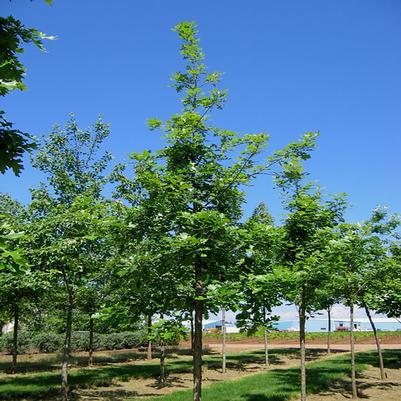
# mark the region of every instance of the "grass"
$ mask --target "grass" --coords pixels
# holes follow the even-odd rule
[[[39,360],[32,360],[33,366],[24,367],[28,371],[35,368],[40,372],[14,375],[1,375],[0,380],[0,400],[36,400],[49,399],[60,393],[60,376],[59,369],[42,372],[44,368]],[[90,369],[86,368],[70,369],[69,380],[71,388],[86,388],[98,386],[109,386],[117,381],[127,381],[134,378],[156,378],[159,373],[158,361],[150,362],[145,362],[138,360],[135,364],[129,363],[119,363],[103,366],[98,366]],[[263,361],[263,351],[230,354],[227,359],[227,367],[241,369],[244,364]],[[192,371],[192,361],[189,355],[175,355],[168,357],[168,372],[172,374]],[[221,369],[221,357],[217,355],[205,355],[204,362],[208,369]],[[292,354],[296,357],[296,350],[274,350],[271,354],[272,363],[279,363],[278,355],[283,354]],[[120,360],[128,356],[123,353],[115,360]],[[104,356],[104,360],[108,361],[111,357]],[[49,359],[44,366],[49,366]],[[101,360],[98,355],[97,361]],[[54,365],[50,365],[53,370]],[[59,358],[54,356],[55,360]]]
[[[246,377],[233,381],[216,383],[204,388],[202,396],[202,401],[288,401],[298,394],[300,386],[299,372],[299,368],[290,368],[288,369],[276,369]],[[326,389],[335,382],[340,382],[350,375],[350,359],[349,355],[341,355],[322,361],[309,363],[307,370],[308,393],[318,393]],[[377,355],[372,352],[367,353],[359,353],[357,357],[357,369],[359,373],[369,365],[377,366]],[[192,391],[178,391],[166,396],[150,398],[151,400],[164,401],[190,401],[192,398]],[[384,355],[387,368],[395,368],[401,366],[401,353],[398,351],[385,351]]]
[[[215,383],[204,388],[203,401],[286,401],[299,391],[299,368],[290,368],[288,369],[272,369],[267,372],[257,374],[232,381]],[[109,386],[118,381],[127,381],[134,378],[156,378],[158,374],[158,362],[146,362],[139,360],[134,363],[118,363],[92,368],[78,368],[70,370],[70,384],[72,388],[86,388],[100,386]],[[12,376],[3,374],[0,378],[0,400],[53,400],[60,392],[60,377],[59,370],[33,373],[19,374]],[[316,393],[324,389],[333,382],[341,380],[350,374],[349,355],[340,355],[321,361],[308,363],[308,389],[310,393]],[[263,359],[263,351],[228,354],[228,367],[232,369],[241,369],[245,363],[261,363]],[[191,358],[186,355],[174,355],[168,358],[168,370],[170,374],[191,371]],[[378,356],[373,352],[368,353],[359,353],[357,357],[358,371],[362,370],[368,365],[376,365]],[[188,401],[192,399],[191,391],[177,391],[167,396],[157,397],[158,401]],[[271,358],[272,364],[277,366],[281,363],[279,358],[281,354],[294,359],[298,358],[297,350],[277,349],[271,351]],[[384,351],[385,364],[388,368],[401,366],[401,351]],[[205,356],[205,363],[208,369],[221,369],[221,363],[219,354]],[[318,356],[317,351],[310,351],[308,360],[312,360]]]

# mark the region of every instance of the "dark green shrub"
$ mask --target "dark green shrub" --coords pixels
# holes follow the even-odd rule
[[[73,352],[86,351],[88,351],[89,345],[89,332],[84,331],[80,331],[78,332],[73,332],[72,335],[72,340],[71,347]]]
[[[22,331],[18,333],[18,353],[25,353],[31,351],[33,347],[32,344],[31,334],[27,332]],[[3,334],[0,338],[0,352],[12,353],[13,347],[13,333]]]
[[[60,351],[62,349],[64,341],[64,337],[63,335],[50,332],[41,332],[33,336],[31,342],[31,347],[38,352],[43,353],[48,353]]]
[[[62,351],[66,335],[49,332],[32,333],[23,331],[19,333],[18,347],[19,345],[19,353],[37,352],[44,353],[48,353]],[[138,330],[134,332],[126,332],[106,334],[101,334],[95,333],[94,336],[93,348],[96,350],[111,350],[135,348],[142,345],[146,344],[146,332]],[[89,345],[89,332],[85,331],[75,331],[72,335],[72,340],[71,347],[73,352],[88,351]],[[0,336],[0,352],[12,353],[12,333],[8,333]]]

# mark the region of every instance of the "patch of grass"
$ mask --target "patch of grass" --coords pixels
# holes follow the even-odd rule
[[[151,362],[141,362],[109,365],[92,368],[70,369],[69,382],[72,389],[77,388],[86,388],[100,386],[108,386],[118,381],[126,381],[136,378],[157,378],[159,371],[158,361]],[[53,399],[60,391],[60,375],[58,366],[58,371],[50,371],[37,373],[23,374],[19,374],[12,376],[4,376],[0,377],[0,400],[34,400]],[[231,354],[227,356],[227,367],[234,369],[241,369],[244,364],[249,363],[262,363],[265,354],[261,351],[250,352]],[[192,359],[188,356],[184,356],[172,355],[167,361],[167,366],[169,374],[188,372],[192,372]],[[208,355],[204,357],[204,364],[210,369],[221,369],[221,357],[218,355]],[[296,350],[275,350],[271,352],[271,359],[272,363],[279,363],[278,355],[283,354],[295,354]]]
[[[289,401],[300,392],[300,373],[298,368],[291,368],[289,369],[276,369],[246,377],[233,381],[216,383],[204,388],[202,396],[202,401]],[[318,393],[326,389],[335,382],[340,382],[350,375],[350,355],[341,355],[322,361],[309,363],[307,369],[307,377],[308,393]],[[359,374],[369,365],[377,365],[377,355],[373,352],[368,353],[359,353],[357,356],[357,368]],[[185,391],[178,391],[166,396],[149,398],[149,400],[168,401],[188,401],[192,400],[192,392],[187,390]],[[401,351],[385,351],[384,355],[386,364],[388,368],[395,368],[401,366]]]
[[[274,369],[233,381],[216,383],[204,388],[203,401],[286,401],[299,391],[299,368]],[[86,368],[72,369],[69,375],[71,388],[85,388],[111,385],[116,382],[139,378],[157,378],[159,371],[158,360],[151,363],[139,361],[134,364],[129,363],[100,366],[90,369]],[[54,400],[60,391],[60,375],[58,370],[38,373],[20,374],[0,377],[0,400]],[[335,381],[339,381],[350,374],[350,364],[348,355],[341,355],[322,361],[308,363],[308,389],[310,393],[319,392]],[[262,363],[264,358],[263,350],[241,353],[229,354],[227,358],[228,367],[232,369],[241,369],[246,363]],[[168,370],[169,374],[192,372],[192,362],[189,356],[175,356],[168,358]],[[357,354],[357,362],[359,371],[363,370],[366,365],[377,365],[377,355],[373,352]],[[384,351],[386,368],[395,368],[401,366],[401,351]],[[298,358],[298,350],[277,349],[270,352],[271,359],[273,366],[280,364],[280,355]],[[184,401],[193,399],[191,391],[178,391],[166,396],[156,398],[160,401]],[[208,369],[221,369],[221,358],[219,354],[205,356],[204,361]],[[309,350],[307,358],[311,361],[319,356],[319,351]]]
[[[22,373],[44,371],[59,370],[62,359],[62,353],[50,353],[48,354],[26,354],[18,356],[17,372]],[[135,360],[142,360],[146,359],[146,353],[133,350],[126,350],[122,351],[99,351],[94,354],[95,364],[121,363]],[[70,365],[76,367],[80,366],[84,367],[88,365],[88,353],[84,352],[75,353],[71,354]],[[0,355],[0,372],[8,372],[10,369],[12,355]]]

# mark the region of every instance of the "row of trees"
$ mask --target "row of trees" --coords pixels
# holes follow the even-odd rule
[[[65,313],[64,325],[65,339],[62,368],[62,400],[68,400],[68,370],[74,314],[78,307],[90,316],[90,330],[93,334],[93,317],[99,315],[108,320],[122,315],[129,321],[145,320],[149,327],[149,340],[157,339],[161,346],[161,383],[165,380],[165,346],[172,337],[181,334],[180,322],[190,319],[193,358],[194,400],[201,401],[202,373],[202,319],[209,313],[229,309],[237,311],[239,324],[250,330],[261,326],[265,328],[266,360],[268,365],[267,339],[273,308],[285,301],[294,303],[299,309],[301,357],[301,399],[306,401],[305,324],[307,317],[321,309],[330,309],[334,303],[342,302],[349,306],[352,320],[354,305],[363,306],[369,315],[372,309],[391,315],[400,315],[400,246],[397,233],[399,220],[382,209],[376,209],[368,221],[358,224],[345,223],[344,216],[347,204],[344,196],[325,197],[318,187],[308,181],[303,165],[315,146],[317,134],[308,132],[299,140],[268,156],[264,153],[269,138],[265,133],[244,135],[209,125],[211,111],[223,108],[227,93],[218,89],[221,73],[207,71],[194,22],[182,22],[174,28],[182,41],[181,54],[186,63],[185,69],[172,75],[173,88],[181,95],[182,110],[165,122],[155,118],[149,120],[150,129],[163,131],[164,147],[154,152],[131,153],[131,164],[111,167],[111,155],[103,150],[104,140],[109,136],[109,126],[100,120],[90,129],[81,130],[73,117],[64,127],[57,127],[42,142],[33,159],[33,166],[45,175],[47,181],[32,191],[32,201],[24,207],[6,195],[1,198],[0,267],[0,291],[14,323],[14,340],[13,371],[17,360],[18,320],[26,305],[62,297]],[[258,174],[272,174],[287,213],[284,222],[275,224],[265,205],[259,205],[249,220],[243,221],[242,210],[246,194],[244,190]],[[356,397],[354,351],[352,346],[353,396]],[[160,321],[151,329],[152,318],[160,315]]]

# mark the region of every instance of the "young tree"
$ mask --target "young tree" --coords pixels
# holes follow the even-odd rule
[[[284,198],[284,206],[288,212],[283,227],[283,244],[281,254],[281,266],[275,269],[277,280],[281,282],[283,297],[297,306],[299,315],[299,325],[301,364],[301,401],[306,401],[306,361],[305,328],[307,316],[318,309],[318,289],[330,276],[326,262],[329,241],[332,237],[333,228],[342,221],[345,205],[344,196],[338,196],[325,200],[320,191],[311,184],[303,184],[306,175],[301,162],[310,158],[310,152],[315,146],[316,133],[305,137],[306,145],[300,148],[300,152],[289,159],[285,158],[281,164],[282,170],[275,175],[276,185],[283,190]]]
[[[397,229],[400,223],[397,216],[389,216],[387,210],[380,208],[375,208],[370,219],[360,224],[345,224],[341,225],[339,233],[340,238],[334,247],[335,258],[340,257],[339,264],[342,268],[342,280],[337,282],[341,285],[341,290],[353,314],[354,305],[357,304],[364,308],[373,330],[378,353],[381,378],[385,378],[384,364],[378,334],[370,311],[378,306],[375,300],[382,298],[383,290],[377,291],[380,284],[391,272],[390,253],[393,239],[398,237]],[[352,352],[353,397],[357,397],[357,390],[355,380],[355,359],[354,352]],[[353,324],[351,324],[351,349],[354,350]]]
[[[96,313],[98,313],[101,307],[102,303],[102,296],[101,289],[99,285],[99,278],[95,278],[90,281],[86,283],[81,287],[76,290],[76,305],[88,318],[89,339],[88,344],[88,366],[92,366],[94,363],[93,357],[94,345],[93,346],[94,338],[94,320]]]
[[[252,215],[243,226],[247,233],[247,239],[249,246],[247,250],[242,269],[242,274],[240,283],[239,308],[241,312],[236,316],[237,324],[249,332],[254,332],[262,326],[264,334],[265,362],[266,368],[269,364],[268,345],[268,332],[272,327],[272,322],[276,321],[277,317],[272,314],[272,308],[281,304],[280,295],[274,273],[274,269],[278,262],[281,243],[281,237],[282,231],[273,225],[273,219],[264,203],[260,203],[257,207]]]
[[[99,119],[92,129],[80,130],[74,118],[71,118],[64,128],[56,126],[51,134],[46,138],[35,159],[33,164],[47,176],[49,187],[42,186],[33,192],[32,211],[36,217],[29,232],[35,242],[35,251],[32,256],[35,264],[40,265],[48,274],[55,286],[63,282],[65,293],[66,316],[65,341],[62,368],[62,400],[68,400],[68,366],[71,348],[73,310],[76,302],[76,291],[91,282],[103,259],[102,222],[108,214],[107,206],[103,200],[101,192],[107,180],[104,174],[111,157],[107,151],[99,155],[103,141],[109,134],[109,127]]]
[[[152,325],[149,337],[152,341],[159,343],[160,347],[160,364],[159,385],[164,388],[167,376],[166,367],[167,347],[171,344],[177,344],[181,339],[185,337],[186,333],[186,329],[181,323],[179,319],[171,318],[173,319],[164,319],[163,313],[159,319],[156,323]]]
[[[8,239],[2,243],[6,246],[0,254],[0,266],[2,258],[4,264],[0,270],[0,307],[1,315],[8,321],[13,321],[13,344],[11,373],[15,373],[17,367],[18,345],[18,334],[20,317],[25,311],[25,307],[35,302],[39,297],[42,288],[40,276],[39,272],[32,269],[28,262],[26,249],[28,249],[29,239],[24,231],[27,227],[29,223],[27,211],[23,206],[14,200],[8,195],[4,194],[0,194],[0,214],[3,224],[3,228],[7,228],[7,235],[1,238]]]
[[[125,198],[140,202],[147,215],[162,221],[164,234],[171,245],[162,252],[173,256],[177,262],[168,279],[175,278],[178,292],[182,290],[188,295],[188,310],[194,309],[194,400],[199,401],[201,397],[202,357],[202,318],[205,313],[206,290],[209,282],[221,279],[227,267],[227,257],[230,253],[230,240],[233,225],[240,216],[244,194],[239,188],[248,182],[265,167],[256,165],[256,158],[266,145],[267,135],[263,134],[240,136],[234,132],[213,127],[207,123],[208,116],[213,109],[222,109],[227,93],[216,88],[221,76],[218,72],[208,73],[203,62],[204,56],[200,48],[195,23],[185,22],[176,25],[175,30],[183,41],[181,53],[187,65],[184,71],[173,75],[173,85],[178,93],[182,93],[183,112],[174,115],[164,125],[157,118],[149,121],[151,129],[163,128],[167,144],[163,149],[154,153],[148,151],[134,155],[136,178],[132,181],[121,176],[121,188]],[[231,156],[237,151],[239,155],[236,161],[231,162]]]

